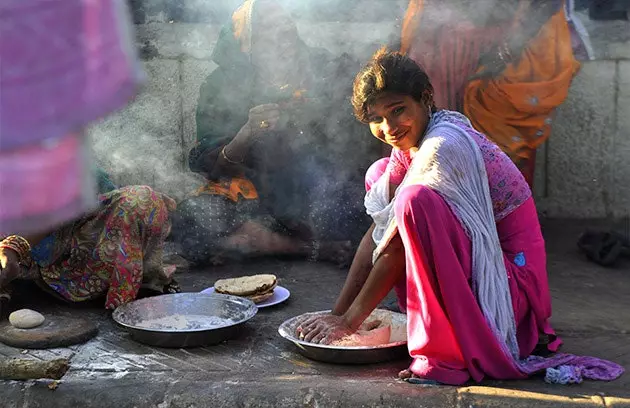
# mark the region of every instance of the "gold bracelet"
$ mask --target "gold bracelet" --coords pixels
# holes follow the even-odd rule
[[[229,158],[228,157],[225,150],[226,150],[227,145],[223,147],[223,148],[221,151],[223,158],[228,162],[232,164],[242,164],[244,160],[243,158],[240,162],[234,161]]]

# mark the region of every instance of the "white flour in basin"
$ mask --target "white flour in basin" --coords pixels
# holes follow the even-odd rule
[[[373,347],[407,340],[406,333],[406,316],[402,314],[380,309],[375,309],[372,313],[364,322],[361,326],[358,331],[332,343],[331,346],[348,347]]]
[[[213,316],[175,314],[169,316],[153,319],[148,319],[143,321],[137,322],[135,326],[147,329],[172,330],[189,330],[212,329],[230,325],[234,323],[232,320]]]

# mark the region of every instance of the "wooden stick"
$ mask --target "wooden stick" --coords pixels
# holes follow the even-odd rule
[[[61,358],[48,361],[44,361],[27,359],[4,359],[0,360],[0,380],[19,380],[40,379],[44,378],[58,380],[62,378],[69,368],[69,360]]]

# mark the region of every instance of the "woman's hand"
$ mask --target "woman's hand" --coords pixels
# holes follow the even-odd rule
[[[239,164],[243,162],[251,145],[254,140],[254,137],[271,130],[275,130],[278,126],[280,118],[280,107],[276,104],[262,104],[254,107],[250,109],[247,122],[240,130],[232,141],[224,147],[223,154],[226,161],[232,164]]]
[[[256,135],[256,134],[276,129],[280,119],[280,108],[278,104],[263,104],[251,108],[249,112],[248,121],[246,125],[249,128],[250,136]]]
[[[318,344],[329,344],[346,336],[351,334],[356,330],[352,330],[342,316],[329,314],[327,315],[320,315],[309,317],[300,323],[296,329],[296,333],[299,339],[308,342]]]
[[[14,251],[10,249],[6,248],[0,248],[0,288],[1,288],[16,278],[19,274],[20,270],[19,259],[19,255]]]

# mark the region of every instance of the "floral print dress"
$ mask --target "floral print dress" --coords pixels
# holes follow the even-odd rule
[[[32,249],[33,260],[38,264],[43,282],[57,294],[68,301],[79,302],[105,296],[105,308],[111,309],[135,299],[141,285],[162,292],[172,283],[173,268],[165,268],[161,261],[164,242],[170,231],[168,212],[175,209],[175,201],[145,186],[131,186],[111,191],[100,196],[100,206],[98,210],[60,229]]]

